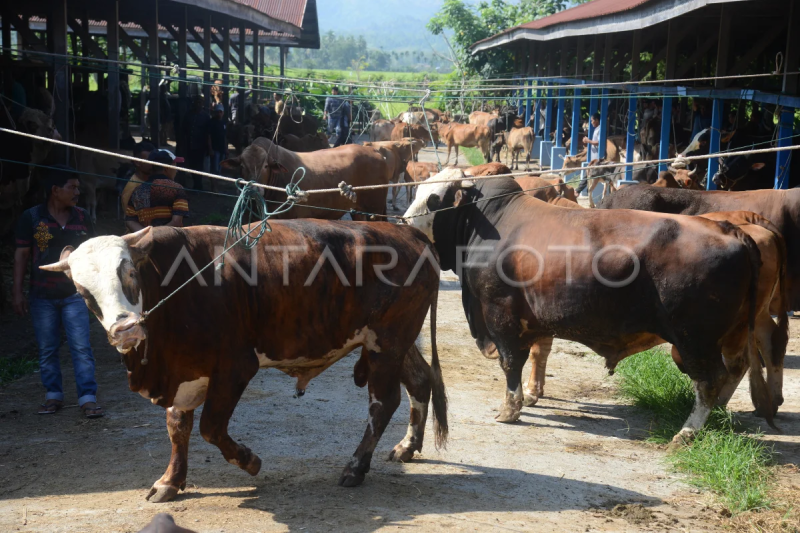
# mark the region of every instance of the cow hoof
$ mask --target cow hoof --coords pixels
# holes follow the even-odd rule
[[[402,462],[400,463],[410,462],[413,458],[415,451],[413,448],[407,447],[402,444],[397,444],[390,454],[387,460],[394,462]]]
[[[674,453],[690,445],[693,438],[692,434],[681,433],[677,433],[673,438],[669,445],[667,447],[667,453]]]
[[[517,422],[521,414],[519,410],[504,406],[499,414],[495,418],[495,420],[501,423],[513,423]]]
[[[173,500],[179,491],[179,488],[171,485],[156,482],[150,490],[146,498],[146,499],[152,503],[161,503]]]
[[[524,392],[523,407],[531,407],[535,406],[538,401],[539,397],[532,393]]]
[[[247,473],[253,476],[257,475],[259,473],[262,463],[261,459],[257,455],[253,454],[251,459],[248,464],[244,469]]]
[[[364,473],[357,472],[353,472],[348,465],[343,472],[339,480],[338,484],[343,487],[354,487],[358,486],[363,483],[365,477]]]

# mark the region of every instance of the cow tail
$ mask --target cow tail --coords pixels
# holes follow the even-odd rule
[[[770,427],[776,429],[773,419],[772,399],[765,379],[763,375],[761,362],[755,341],[755,322],[758,291],[758,285],[761,263],[761,257],[759,249],[751,237],[738,228],[734,228],[736,235],[748,251],[751,265],[751,275],[749,295],[748,318],[748,339],[746,348],[749,365],[749,375],[751,399],[758,413],[765,418]]]
[[[778,305],[777,313],[778,315],[778,321],[777,328],[773,331],[771,339],[773,360],[766,363],[773,365],[783,365],[783,362],[787,348],[789,337],[789,321],[790,301],[787,281],[786,276],[787,258],[788,254],[785,240],[780,232],[776,228],[771,230],[775,234],[780,254],[780,266],[777,289]]]
[[[436,331],[436,321],[438,301],[438,285],[433,296],[430,314],[430,335],[432,356],[431,363],[432,403],[434,419],[435,445],[437,449],[446,448],[448,436],[447,403],[447,397],[440,364],[437,346]]]

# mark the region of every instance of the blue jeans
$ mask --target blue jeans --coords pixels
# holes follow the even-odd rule
[[[210,157],[210,173],[220,175],[220,164],[223,158],[224,153],[219,151],[212,151]]]
[[[61,343],[61,329],[62,323],[66,334],[74,369],[79,406],[83,406],[86,402],[96,402],[97,385],[95,379],[95,363],[90,343],[88,310],[81,296],[76,294],[64,299],[50,299],[30,298],[30,310],[39,349],[39,363],[42,382],[45,387],[47,400],[64,401],[59,354]]]

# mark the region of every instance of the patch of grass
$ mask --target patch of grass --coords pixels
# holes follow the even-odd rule
[[[17,379],[33,372],[38,369],[38,362],[36,359],[24,357],[4,357],[0,359],[0,386],[3,386]]]
[[[690,475],[690,483],[714,492],[732,513],[737,513],[752,510],[769,508],[772,504],[769,492],[773,485],[774,475],[772,449],[756,438],[742,433],[731,414],[722,408],[715,408],[706,425],[699,433],[691,445],[669,456],[675,468]],[[680,430],[694,403],[694,393],[691,380],[674,365],[669,354],[659,349],[653,349],[627,358],[616,369],[620,395],[652,414],[651,440],[660,443],[668,442]]]
[[[230,217],[219,213],[211,213],[206,215],[199,220],[200,225],[228,226],[229,221]]]
[[[475,166],[480,165],[485,163],[484,155],[482,153],[478,148],[472,148],[462,147],[459,152],[463,153],[470,165]]]

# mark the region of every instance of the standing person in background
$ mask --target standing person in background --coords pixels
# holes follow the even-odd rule
[[[340,146],[344,141],[343,132],[341,128],[345,102],[339,96],[339,90],[338,86],[333,86],[331,90],[332,96],[326,97],[323,115],[323,120],[327,119],[328,123],[328,134],[335,133],[337,137],[334,147]]]
[[[217,104],[214,108],[214,113],[209,125],[211,141],[211,155],[210,172],[213,174],[220,174],[220,162],[228,157],[228,146],[226,132],[226,123],[224,119],[224,108],[221,104]],[[215,190],[215,180],[211,180],[211,190]]]
[[[193,100],[193,104],[184,121],[185,135],[187,141],[186,164],[187,168],[198,171],[203,171],[204,159],[211,151],[211,140],[209,128],[210,118],[204,104],[204,99],[202,95],[196,95]],[[194,190],[203,190],[202,177],[193,173]]]
[[[148,226],[167,226],[182,227],[184,218],[189,216],[188,199],[185,191],[181,185],[174,181],[177,172],[176,168],[168,168],[160,165],[176,165],[182,162],[182,158],[177,157],[168,150],[161,149],[153,151],[148,158],[152,165],[151,172],[146,181],[133,192],[127,205],[125,215],[126,226],[130,232],[138,231]]]
[[[59,353],[61,345],[62,326],[66,336],[74,370],[79,406],[86,418],[98,418],[104,415],[102,408],[97,405],[97,384],[95,378],[95,363],[89,339],[90,330],[88,308],[65,273],[40,270],[40,266],[53,264],[61,259],[63,251],[76,248],[88,239],[95,237],[95,231],[88,213],[76,205],[80,194],[78,174],[70,166],[56,165],[50,169],[44,181],[47,192],[47,201],[24,212],[17,225],[13,293],[13,306],[16,314],[23,315],[30,311],[39,350],[40,377],[46,390],[45,402],[39,409],[38,414],[54,414],[63,407],[64,399]],[[31,268],[29,302],[23,293],[23,281],[29,264]]]
[[[282,95],[278,93],[274,93],[273,97],[275,102],[274,109],[279,118],[283,112],[285,107],[285,103]]]
[[[120,192],[120,201],[123,214],[129,201],[130,196],[137,187],[146,181],[150,170],[150,165],[143,162],[136,161],[134,162],[125,164],[120,167],[120,171],[125,173],[118,176],[122,179],[128,180],[127,183],[121,181],[117,184],[123,184],[123,188]],[[143,141],[134,145],[133,157],[140,159],[148,159],[151,152],[155,150],[153,144],[148,141]]]
[[[600,123],[601,121],[601,117],[600,113],[595,113],[591,118],[591,124],[593,128],[592,138],[586,137],[582,140],[587,146],[590,151],[591,159],[593,161],[599,159],[599,149],[601,133]],[[584,178],[582,178],[576,190],[576,194],[580,195],[589,183],[584,173]]]

